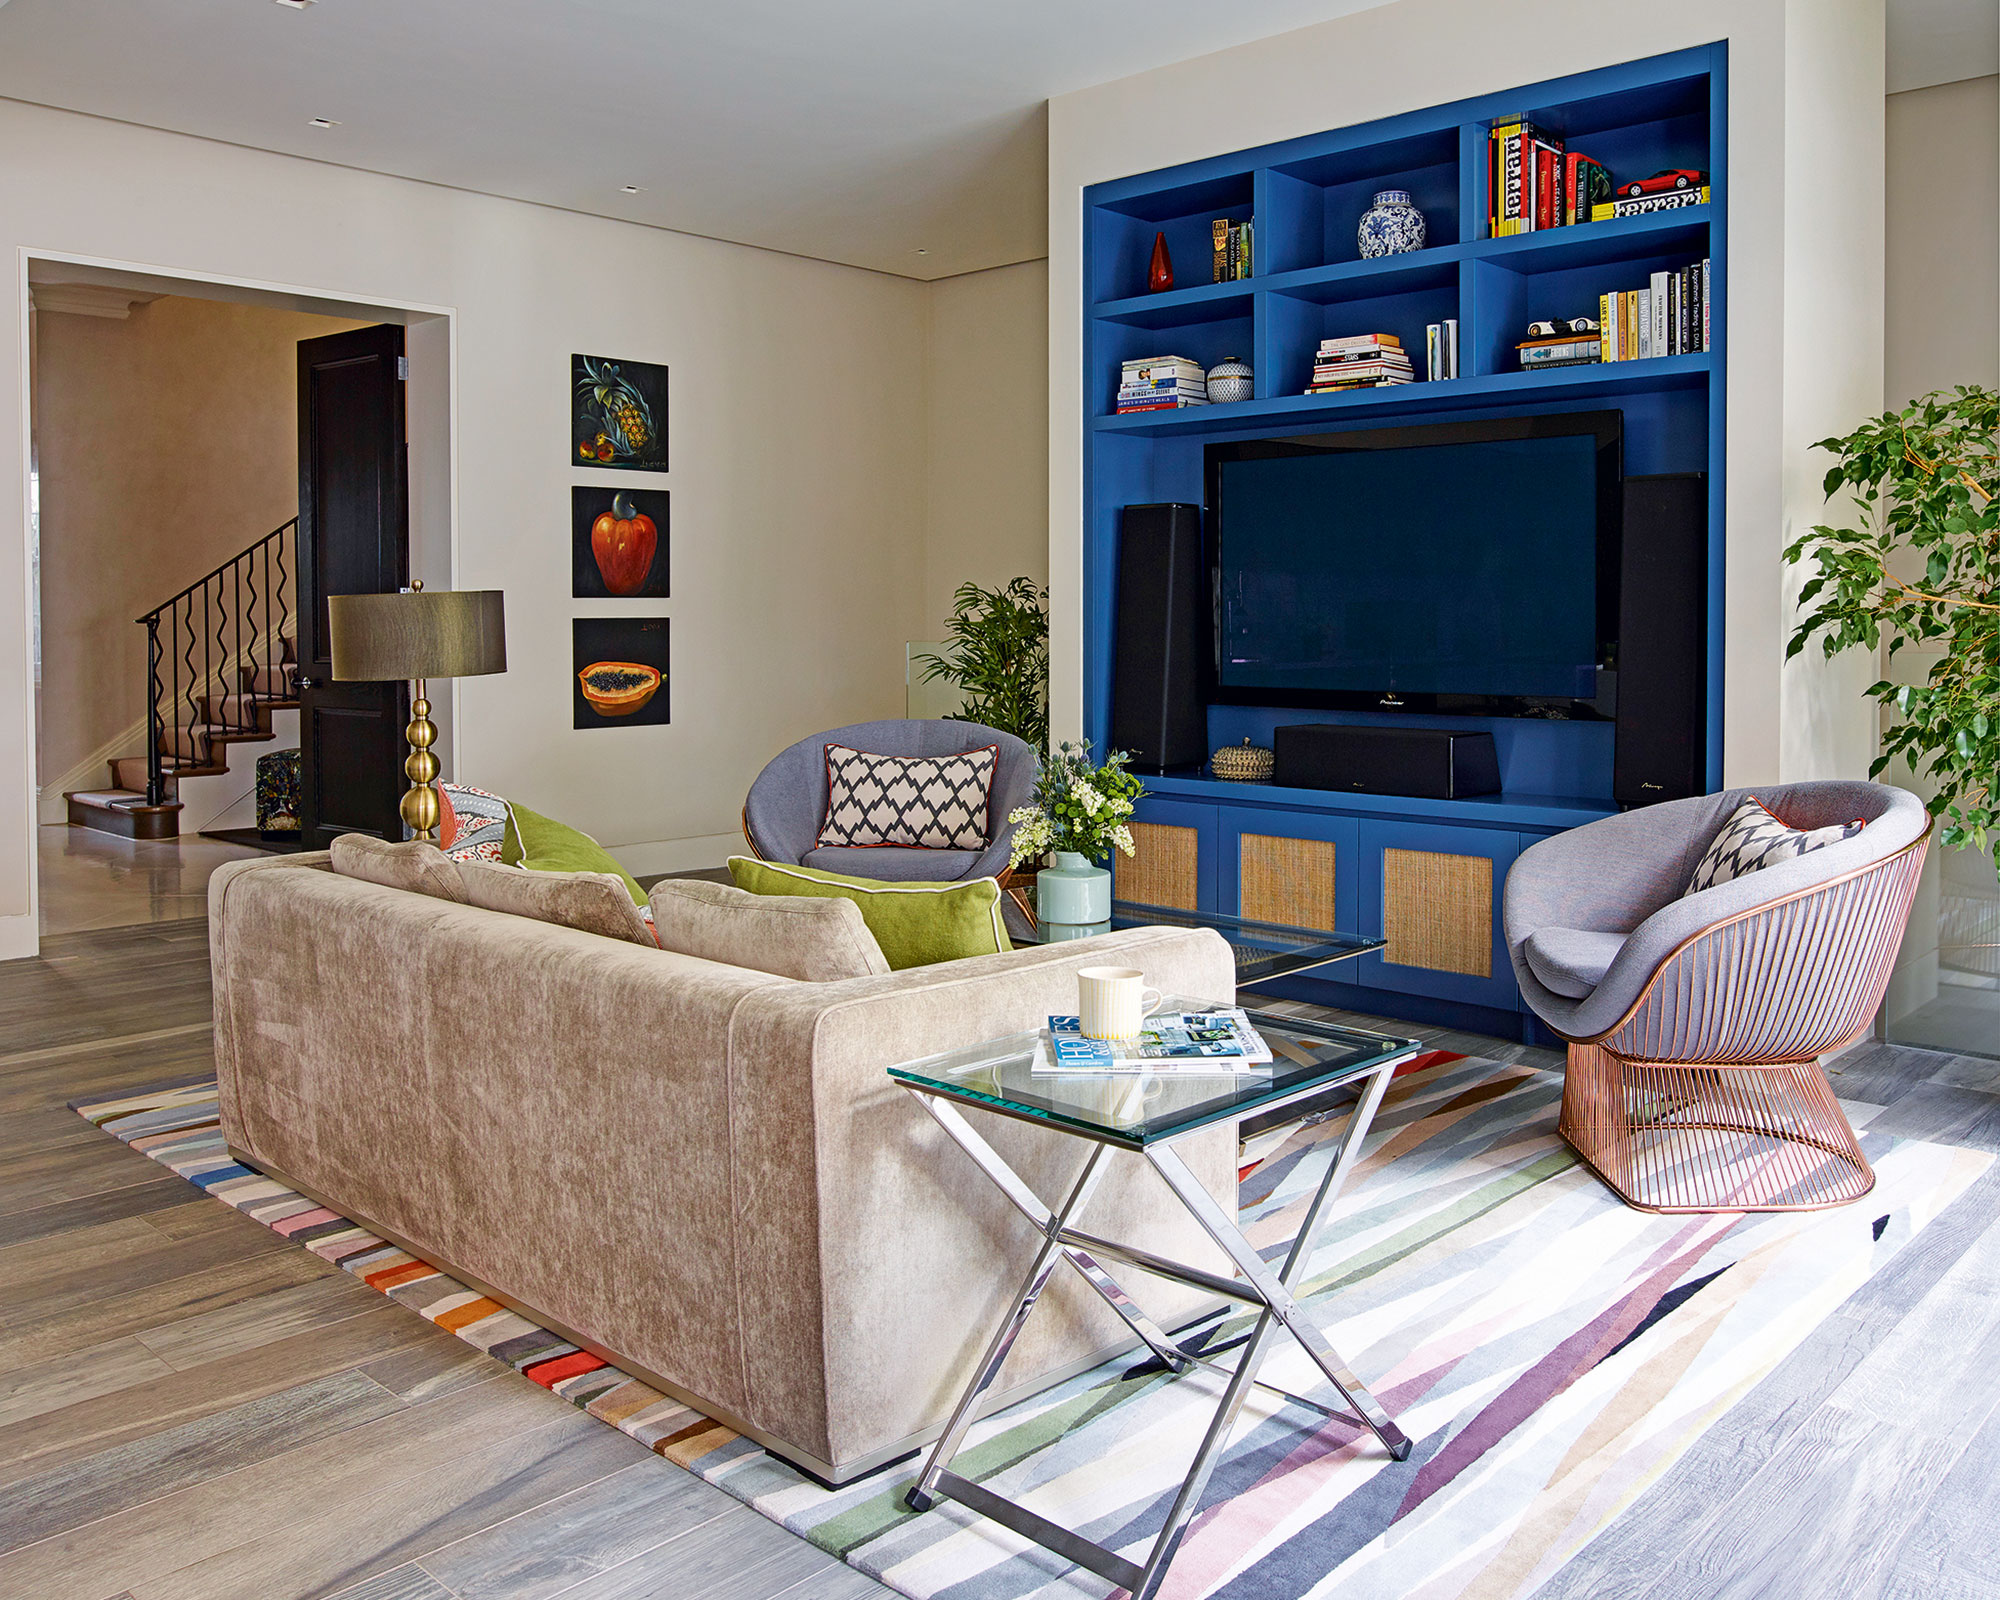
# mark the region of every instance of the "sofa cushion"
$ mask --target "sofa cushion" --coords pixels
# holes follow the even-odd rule
[[[832,742],[825,747],[828,800],[817,844],[826,847],[869,848],[882,846],[979,851],[987,844],[990,793],[997,762],[997,744],[940,756],[900,756],[870,753]]]
[[[654,927],[664,950],[810,982],[885,975],[892,969],[857,905],[846,899],[815,896],[754,894],[732,886],[708,881],[667,878],[654,885],[651,894]]]
[[[1572,999],[1585,999],[1597,986],[1626,941],[1627,935],[1554,926],[1540,929],[1529,935],[1521,948],[1532,974],[1551,992]]]
[[[803,857],[800,864],[821,871],[860,877],[875,882],[945,882],[961,880],[980,858],[977,851],[882,846],[869,848],[824,847],[812,850]]]
[[[737,886],[754,894],[815,896],[848,899],[857,905],[892,971],[970,956],[1011,950],[1001,919],[1001,895],[996,879],[982,878],[957,883],[883,882],[737,856],[727,862]]]
[[[468,785],[440,781],[436,786],[439,799],[438,847],[453,861],[474,860],[500,862],[503,858],[509,811],[505,798]]]
[[[1860,820],[1803,831],[1787,825],[1754,797],[1743,801],[1731,814],[1706,849],[1692,875],[1687,893],[1695,894],[1859,834],[1864,825]]]
[[[467,899],[455,865],[434,845],[423,841],[391,842],[358,832],[336,836],[330,847],[330,861],[334,873],[390,887],[462,903]]]
[[[502,858],[506,864],[524,866],[533,871],[606,873],[620,879],[635,906],[647,906],[646,892],[593,837],[511,801]]]
[[[611,873],[532,870],[476,859],[456,863],[466,901],[475,907],[530,918],[653,948],[658,943],[646,918],[631,900],[623,882]]]

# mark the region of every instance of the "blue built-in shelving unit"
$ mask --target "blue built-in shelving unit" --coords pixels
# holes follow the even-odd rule
[[[1724,415],[1727,315],[1726,46],[1717,43],[1095,185],[1084,192],[1084,674],[1086,734],[1102,749],[1109,724],[1117,526],[1125,504],[1203,500],[1206,443],[1452,419],[1615,408],[1624,412],[1627,473],[1706,472],[1710,513],[1709,787],[1721,785]],[[1122,890],[1296,922],[1324,918],[1392,939],[1389,954],[1343,965],[1339,982],[1294,979],[1293,992],[1330,1002],[1490,1029],[1521,1025],[1518,998],[1499,938],[1497,905],[1506,865],[1537,838],[1611,812],[1611,729],[1607,723],[1397,717],[1216,705],[1208,713],[1211,746],[1265,738],[1278,722],[1388,720],[1490,728],[1501,756],[1504,793],[1461,804],[1277,789],[1189,775],[1150,779],[1142,850]],[[1710,173],[1710,204],[1496,239],[1487,233],[1486,138],[1495,120],[1524,113],[1626,179],[1680,166]],[[1711,260],[1711,347],[1706,353],[1533,373],[1519,370],[1514,347],[1534,318],[1596,313],[1599,294],[1645,287],[1651,273]],[[1319,340],[1340,335],[1394,331],[1421,372],[1425,325],[1454,315],[1460,322],[1461,378],[1323,397],[1303,395]],[[1112,414],[1121,362],[1168,353],[1211,364],[1233,355],[1253,363],[1256,394],[1243,403],[1123,416]],[[1375,192],[1405,188],[1428,219],[1427,248],[1391,258],[1360,259],[1356,229]],[[1253,217],[1257,275],[1244,282],[1208,284],[1212,218]],[[1464,909],[1484,883],[1492,895],[1484,961],[1477,926],[1426,921],[1426,904]],[[1154,233],[1165,232],[1181,288],[1145,293]]]

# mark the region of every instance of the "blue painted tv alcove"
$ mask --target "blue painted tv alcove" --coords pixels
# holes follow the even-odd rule
[[[1709,502],[1708,787],[1721,782],[1724,411],[1727,316],[1726,46],[1717,43],[1095,185],[1084,191],[1084,710],[1086,735],[1102,750],[1109,726],[1119,510],[1130,503],[1204,500],[1203,447],[1210,442],[1459,419],[1616,408],[1623,412],[1626,473],[1706,472]],[[1457,803],[1291,789],[1186,776],[1148,778],[1139,858],[1121,867],[1121,894],[1290,922],[1318,922],[1389,938],[1390,950],[1260,991],[1489,1032],[1531,1034],[1500,936],[1499,901],[1508,865],[1535,840],[1613,812],[1609,723],[1409,716],[1216,705],[1208,708],[1209,747],[1267,738],[1279,722],[1394,722],[1491,729],[1501,759],[1503,793]],[[1486,233],[1486,147],[1491,124],[1523,113],[1626,178],[1682,166],[1710,173],[1710,204],[1495,239]],[[1514,351],[1530,319],[1597,312],[1597,299],[1705,257],[1711,261],[1711,350],[1699,354],[1525,373]],[[1459,318],[1461,378],[1319,397],[1303,395],[1319,339],[1391,330],[1421,367],[1426,323]],[[1253,363],[1255,397],[1240,403],[1117,416],[1113,404],[1123,360],[1172,353],[1210,365],[1236,355]],[[1361,260],[1355,230],[1375,191],[1405,188],[1428,218],[1428,247],[1412,254]],[[1254,218],[1256,277],[1208,284],[1212,218]],[[1154,233],[1164,232],[1183,287],[1145,293]]]

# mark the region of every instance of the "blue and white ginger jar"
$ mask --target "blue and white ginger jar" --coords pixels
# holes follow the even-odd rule
[[[1371,206],[1361,218],[1358,230],[1359,253],[1364,258],[1378,258],[1422,249],[1426,242],[1426,224],[1423,214],[1412,203],[1408,191],[1386,190],[1376,194]]]

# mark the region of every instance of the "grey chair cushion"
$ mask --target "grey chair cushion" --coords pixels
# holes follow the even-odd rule
[[[1013,830],[1005,817],[1028,800],[1039,764],[1035,750],[1013,735],[976,723],[945,720],[897,719],[846,726],[804,739],[775,755],[752,784],[744,808],[745,831],[754,853],[771,862],[816,866],[806,858],[816,850],[827,801],[826,746],[832,742],[880,754],[904,756],[946,755],[997,744],[998,762],[992,784],[989,817],[992,839],[958,877],[996,876],[1007,868]],[[928,870],[911,876],[935,880],[944,874],[951,851],[919,855]],[[856,875],[887,877],[880,869]]]
[[[1503,928],[1524,1001],[1553,1030],[1569,1038],[1593,1039],[1620,1021],[1673,950],[1710,926],[1886,859],[1922,836],[1929,822],[1922,801],[1901,789],[1859,781],[1835,780],[1735,790],[1640,808],[1541,841],[1522,854],[1509,874],[1503,897]],[[1868,824],[1854,836],[1707,890],[1681,894],[1708,844],[1741,802],[1754,796],[1792,827],[1808,830],[1861,820]],[[1583,999],[1559,994],[1541,981],[1526,958],[1526,940],[1543,926],[1630,934],[1597,986]]]
[[[1545,987],[1562,996],[1582,1000],[1595,989],[1626,941],[1626,935],[1612,932],[1598,932],[1562,927],[1536,929],[1524,942],[1523,953],[1530,969]]]
[[[824,847],[811,850],[796,865],[860,877],[892,882],[949,881],[988,874],[974,874],[971,869],[980,858],[981,851],[930,849],[883,846],[862,848]]]

